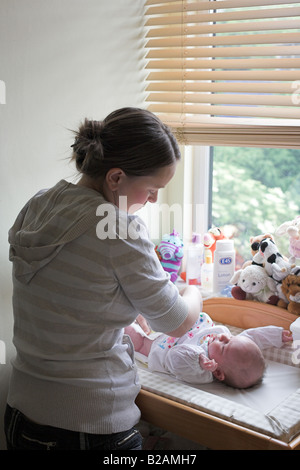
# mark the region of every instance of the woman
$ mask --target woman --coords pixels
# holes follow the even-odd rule
[[[72,157],[82,177],[76,186],[63,180],[50,189],[40,192],[28,202],[18,216],[9,233],[10,257],[13,263],[13,279],[14,339],[17,355],[14,361],[5,420],[5,426],[8,449],[141,449],[141,437],[134,427],[141,416],[134,401],[140,389],[130,341],[123,329],[137,318],[147,320],[153,329],[180,337],[194,324],[201,308],[201,296],[196,288],[188,287],[180,296],[159,263],[142,221],[132,213],[148,202],[155,202],[159,188],[164,187],[174,175],[180,152],[171,131],[150,112],[134,108],[123,108],[112,113],[102,121],[85,121],[76,134]]]

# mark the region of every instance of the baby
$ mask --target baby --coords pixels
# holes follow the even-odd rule
[[[248,329],[236,336],[232,335],[227,327],[223,325],[215,325],[211,318],[205,313],[201,313],[193,327],[183,336],[179,338],[171,337],[161,333],[154,339],[149,338],[136,323],[126,328],[124,332],[131,337],[135,351],[142,356],[147,363],[149,370],[168,373],[183,381],[193,384],[200,384],[212,382],[214,378],[225,383],[230,386],[241,389],[250,387],[256,384],[262,379],[265,369],[265,362],[261,350],[270,346],[281,347],[283,343],[292,341],[292,336],[290,332],[279,327],[271,326]]]

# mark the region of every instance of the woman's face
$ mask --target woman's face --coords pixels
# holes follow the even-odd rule
[[[123,171],[119,178],[117,188],[114,192],[113,197],[110,201],[117,205],[121,209],[125,210],[130,214],[132,214],[144,206],[148,202],[153,203],[157,201],[158,194],[158,190],[165,187],[175,174],[176,166],[176,162],[174,164],[160,168],[156,172],[149,176],[139,176],[137,177],[127,176]]]

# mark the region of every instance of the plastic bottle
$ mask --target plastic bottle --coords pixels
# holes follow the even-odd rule
[[[201,238],[199,234],[194,233],[192,237],[192,243],[188,245],[187,250],[186,276],[186,281],[189,285],[193,284],[200,285],[201,283],[201,267],[203,263],[203,244],[200,242]]]
[[[230,284],[230,280],[234,274],[235,268],[235,256],[234,245],[233,240],[224,239],[216,241],[216,249],[214,254],[213,283],[213,292],[217,294],[221,292],[224,288]]]
[[[204,289],[208,291],[212,291],[213,289],[213,271],[212,254],[210,250],[205,250],[205,261],[202,266],[201,269],[201,284]]]

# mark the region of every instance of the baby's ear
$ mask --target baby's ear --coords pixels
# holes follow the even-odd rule
[[[224,381],[225,377],[225,375],[223,371],[218,367],[213,373],[213,374],[216,379],[220,381]]]

